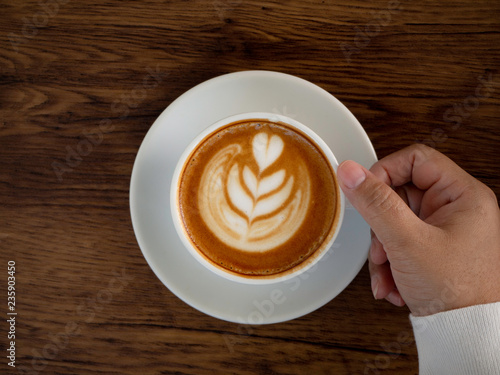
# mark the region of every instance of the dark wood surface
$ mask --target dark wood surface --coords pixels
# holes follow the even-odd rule
[[[418,359],[406,308],[398,308],[373,299],[366,265],[345,292],[319,310],[290,322],[265,326],[242,326],[214,319],[184,304],[157,279],[142,256],[132,229],[128,205],[130,176],[137,149],[154,120],[177,96],[204,80],[229,72],[256,69],[275,70],[305,78],[332,93],[354,113],[368,133],[380,158],[417,141],[431,144],[488,185],[500,196],[499,162],[500,130],[500,2],[491,0],[395,1],[378,0],[304,1],[179,0],[173,1],[5,1],[0,5],[0,244],[1,348],[4,353],[7,346],[7,261],[16,261],[16,370],[9,367],[4,354],[0,361],[0,373],[63,374],[418,374]],[[162,72],[144,91],[140,91],[150,70]],[[87,134],[96,144],[82,148]]]

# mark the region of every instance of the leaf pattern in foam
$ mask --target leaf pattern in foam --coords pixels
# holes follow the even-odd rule
[[[246,186],[253,196],[256,201],[262,196],[271,192],[279,188],[284,182],[286,173],[284,169],[278,171],[269,176],[265,177],[258,181],[258,179],[248,166],[245,166],[243,170],[243,179]]]
[[[242,147],[235,143],[224,148],[215,154],[208,163],[202,174],[200,183],[201,189],[198,193],[198,197],[201,216],[208,227],[221,241],[232,247],[251,252],[266,251],[284,243],[293,235],[300,226],[304,218],[310,199],[310,189],[308,173],[300,163],[297,173],[287,178],[287,172],[281,170],[261,179],[262,170],[256,176],[248,166],[240,166],[234,157],[242,152]],[[302,188],[292,193],[293,186],[296,181],[305,182]]]
[[[252,196],[249,196],[241,184],[239,177],[239,168],[236,163],[231,167],[228,178],[227,187],[228,195],[233,205],[246,216],[250,224],[256,218],[260,216],[266,215],[276,210],[286,202],[292,192],[294,179],[293,176],[288,179],[287,183],[283,186],[287,172],[283,169],[261,179],[260,174],[277,160],[283,151],[284,145],[282,140],[279,136],[273,135],[270,138],[267,133],[263,132],[258,134],[252,139],[253,155],[260,169],[260,173],[257,177],[248,166],[244,167],[242,173],[243,181]],[[262,199],[260,198],[274,191],[274,193]]]
[[[247,187],[252,194],[255,200],[258,196],[258,182],[257,178],[253,172],[252,172],[248,166],[245,166],[243,170],[243,179]]]
[[[228,195],[233,205],[239,210],[244,213],[247,218],[249,218],[253,211],[254,205],[253,199],[249,196],[241,185],[239,175],[239,168],[236,162],[231,168],[228,176],[227,185],[227,189]]]
[[[278,159],[282,152],[284,147],[284,143],[282,139],[276,135],[272,135],[270,138],[267,133],[261,132],[254,136],[252,143],[254,157],[258,165],[261,173]]]
[[[290,195],[292,191],[294,180],[292,175],[288,180],[284,187],[268,197],[262,199],[258,201],[253,211],[252,218],[255,218],[261,216],[266,215],[276,210],[282,206],[286,202]]]
[[[284,183],[286,173],[284,169],[283,169],[276,172],[271,175],[261,179],[259,182],[257,190],[257,199],[266,194],[267,194],[280,187]]]

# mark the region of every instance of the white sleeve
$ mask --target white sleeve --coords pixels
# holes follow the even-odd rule
[[[419,357],[419,369],[420,375],[452,374],[457,375],[467,374],[496,375],[500,374],[500,302],[488,304],[478,305],[444,312],[422,317],[416,317],[410,314],[410,319],[412,323]]]

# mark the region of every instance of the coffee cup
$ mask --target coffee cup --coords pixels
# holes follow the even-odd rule
[[[249,284],[269,284],[284,281],[297,276],[313,267],[331,248],[340,229],[345,211],[345,199],[337,181],[336,172],[338,163],[328,145],[312,130],[296,120],[283,115],[261,112],[253,112],[235,115],[219,120],[200,133],[187,147],[180,158],[174,172],[170,193],[171,213],[177,234],[188,252],[208,270],[229,280]]]

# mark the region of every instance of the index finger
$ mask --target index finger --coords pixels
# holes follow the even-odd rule
[[[425,201],[426,211],[421,214],[425,218],[427,214],[444,205],[455,201],[462,195],[466,188],[472,184],[475,179],[450,159],[443,154],[427,146],[419,144],[415,144],[394,153],[382,159],[373,165],[370,170],[379,178],[390,186],[395,187],[402,186],[410,182],[418,188],[425,192],[422,199]]]
[[[466,172],[450,159],[443,154],[429,147],[422,144],[414,144],[385,157],[377,162],[371,167],[370,171],[387,184],[394,187],[401,186],[411,182],[418,188],[422,190],[450,188],[453,188],[456,182],[468,182],[474,178]],[[454,188],[457,188],[457,192],[462,190],[459,186],[464,184],[459,184]]]

